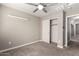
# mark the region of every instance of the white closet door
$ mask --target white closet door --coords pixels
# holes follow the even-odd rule
[[[48,43],[50,43],[50,20],[43,20],[42,23],[42,40]]]

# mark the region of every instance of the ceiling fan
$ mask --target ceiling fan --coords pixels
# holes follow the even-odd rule
[[[34,13],[38,11],[39,10],[41,10],[45,12],[46,14],[47,12],[46,8],[52,6],[56,6],[57,4],[58,7],[62,5],[63,7],[64,5],[63,9],[64,8],[66,7],[64,6],[69,7],[73,4],[69,3],[63,3],[65,4],[61,3],[25,3],[29,5],[36,6],[36,9],[32,12]]]
[[[26,3],[33,6],[34,6],[38,7],[32,12],[34,13],[38,11],[39,10],[41,10],[45,12],[46,14],[47,12],[46,8],[47,6],[47,5],[43,3],[33,4],[35,3]]]

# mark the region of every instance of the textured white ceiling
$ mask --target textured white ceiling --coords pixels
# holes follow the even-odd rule
[[[41,18],[50,14],[51,13],[53,13],[57,11],[57,8],[64,4],[63,2],[63,4],[59,3],[55,6],[51,6],[46,8],[46,10],[49,12],[46,13],[41,10],[36,11],[38,12],[33,13],[33,12],[36,8],[36,6],[29,5],[25,3],[24,4],[22,3],[14,3],[16,4],[12,3],[5,3],[7,4],[4,3],[3,5],[16,9],[30,14],[38,17],[42,17]],[[79,8],[79,4],[75,4],[71,6],[74,7],[72,9],[76,8]],[[67,11],[71,10],[71,9],[71,8],[65,10],[67,10]],[[53,4],[53,3],[52,2],[52,4]]]
[[[50,13],[55,11],[56,6],[47,7],[46,10],[49,12],[45,13],[44,11],[40,10],[36,11],[38,12],[33,13],[33,12],[36,8],[36,6],[29,5],[25,3],[26,4],[20,3],[14,3],[16,4],[12,3],[5,3],[7,4],[4,3],[3,5],[16,9],[30,14],[38,17],[43,17],[49,14],[50,14]]]

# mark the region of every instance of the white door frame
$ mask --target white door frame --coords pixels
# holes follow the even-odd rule
[[[65,32],[65,47],[68,47],[68,41],[67,37],[69,36],[67,36],[68,32],[67,34],[68,29],[67,26],[68,18],[71,17],[75,16],[79,16],[79,14],[75,14],[75,15],[66,16],[65,27],[66,27]]]

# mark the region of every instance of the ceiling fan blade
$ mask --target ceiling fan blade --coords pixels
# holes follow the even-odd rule
[[[60,5],[62,3],[51,3],[49,4],[48,2],[47,7],[48,7]]]
[[[31,3],[26,3],[26,4],[34,6],[38,6],[38,5]]]
[[[38,9],[37,7],[33,12],[35,13]]]
[[[46,14],[47,12],[47,11],[44,7],[43,10]]]
[[[39,3],[43,6],[46,7],[47,5],[43,3]]]

